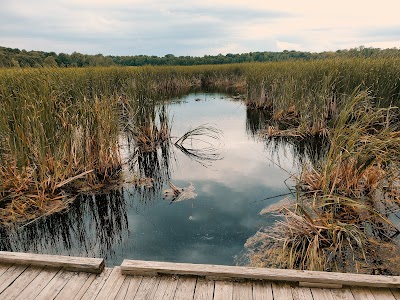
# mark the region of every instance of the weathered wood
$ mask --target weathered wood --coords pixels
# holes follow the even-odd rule
[[[396,300],[400,300],[400,290],[398,289],[392,289],[391,291],[394,296],[396,299]]]
[[[104,259],[96,258],[91,258],[75,257],[54,255],[40,254],[36,254],[16,252],[10,252],[0,251],[0,263],[6,263],[30,265],[39,266],[44,266],[63,267],[67,270],[74,271],[78,271],[96,273],[101,273],[104,268]]]
[[[0,294],[0,298],[4,300],[9,299],[15,299],[36,277],[42,270],[45,267],[36,267],[30,266],[10,285]]]
[[[115,298],[115,300],[124,300],[126,296],[128,288],[129,288],[130,279],[129,276],[125,276],[124,280]]]
[[[328,291],[330,290],[325,289],[315,288],[311,288],[311,291],[314,299],[319,300],[336,300],[332,297],[334,296]]]
[[[366,288],[357,287],[353,287],[352,286],[351,291],[355,300],[376,300],[370,289]]]
[[[130,298],[130,297],[127,299],[135,299],[139,300],[146,299],[151,299],[150,297],[154,292],[157,288],[160,281],[160,277],[143,277],[139,287],[134,298]]]
[[[82,289],[80,291],[75,297],[76,300],[80,299],[84,300],[88,300],[95,299],[101,289],[110,275],[112,270],[111,268],[106,268],[101,274],[96,276],[96,277],[87,289],[86,291]]]
[[[301,287],[318,288],[325,288],[336,289],[340,289],[344,286],[341,284],[324,283],[308,282],[299,282],[299,286]]]
[[[84,285],[91,274],[90,273],[78,272],[73,272],[72,278],[71,278],[56,297],[55,299],[60,300],[70,300],[74,298],[78,293],[81,289],[83,285]]]
[[[335,300],[355,300],[353,295],[349,289],[330,289],[330,292]]]
[[[18,300],[30,300],[35,299],[38,294],[42,291],[45,286],[47,286],[50,281],[60,272],[61,268],[47,267],[45,267],[24,290],[20,292],[20,294],[15,298]]]
[[[233,285],[233,300],[244,300],[249,299],[247,300],[252,300],[252,286],[253,286],[251,282],[235,282]]]
[[[280,282],[256,281],[233,282],[229,281],[210,281],[203,278],[183,276],[178,279],[174,276],[166,276],[148,277],[123,275],[120,267],[108,268],[101,274],[95,274],[69,271],[59,268],[30,266],[14,264],[4,267],[0,264],[0,271],[5,270],[0,276],[0,299],[4,300],[11,299],[27,300],[36,299],[94,299],[98,300],[111,299],[123,300],[128,299],[149,299],[153,300],[162,299],[192,299],[197,300],[224,299],[287,300],[377,300],[385,299],[390,300],[400,300],[400,290],[385,288],[346,287],[339,289],[291,286],[287,283]]]
[[[253,282],[253,299],[256,300],[273,300],[273,295],[271,283],[262,281],[257,281]]]
[[[238,278],[259,279],[275,281],[301,282],[332,284],[339,284],[349,286],[362,286],[377,287],[400,288],[400,276],[380,276],[359,274],[327,272],[296,270],[270,269],[264,268],[256,268],[233,266],[205,265],[197,264],[172,263],[130,260],[124,260],[121,266],[123,274],[145,274],[150,272],[164,274],[190,275],[219,277],[226,278]]]
[[[196,284],[194,298],[194,300],[212,300],[213,298],[215,282],[211,280],[207,280],[202,278],[198,278]]]
[[[74,272],[71,272],[63,270],[59,272],[58,272],[43,289],[37,296],[35,299],[39,300],[44,299],[42,300],[54,299],[63,288],[68,282],[74,274]]]
[[[119,290],[124,281],[125,277],[121,273],[120,267],[114,267],[110,275],[107,279],[96,298],[96,300],[103,300],[114,299],[118,293]]]
[[[371,289],[372,293],[377,300],[396,300],[395,296],[392,293],[389,289]]]
[[[28,266],[26,265],[14,265],[12,266],[6,270],[0,278],[0,293],[1,293],[17,278],[23,273]]]
[[[1,264],[0,267],[0,278],[2,275],[3,274],[14,264]]]
[[[136,276],[134,277],[128,276],[129,280],[129,284],[128,289],[126,294],[125,299],[134,299],[134,298],[136,295],[143,278],[142,276]]]
[[[233,284],[232,282],[220,281],[216,281],[215,283],[214,296],[214,300],[228,300],[233,298]]]
[[[100,277],[100,275],[91,273],[86,280],[79,291],[78,292],[74,297],[73,299],[80,299],[84,295],[91,285],[95,280],[98,277]]]
[[[283,283],[272,283],[272,288],[273,292],[274,300],[292,300],[293,298],[291,288],[289,284]]]
[[[311,292],[310,288],[304,287],[292,287],[292,295],[294,300],[313,300],[313,296]]]
[[[177,288],[178,280],[178,279],[172,276],[163,276],[160,278],[160,282],[157,288],[157,289],[152,297],[153,300],[163,300],[174,299],[174,296]]]
[[[197,278],[195,278],[191,277],[191,278],[186,277],[182,277],[178,279],[178,282],[176,290],[174,297],[175,300],[180,300],[193,299],[196,284]]]

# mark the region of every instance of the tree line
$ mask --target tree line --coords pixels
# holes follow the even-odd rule
[[[187,56],[176,56],[172,54],[168,54],[162,57],[145,55],[119,56],[105,56],[101,54],[92,55],[82,54],[74,51],[72,54],[49,52],[20,50],[15,48],[0,47],[0,67],[78,67],[101,66],[132,66],[155,65],[183,65],[224,64],[250,62],[283,61],[292,60],[309,60],[330,58],[337,57],[362,57],[366,58],[371,57],[400,57],[400,49],[396,48],[387,49],[373,48],[360,47],[342,50],[338,50],[334,52],[323,52],[317,53],[298,51],[291,51],[285,50],[281,52],[254,52],[238,54],[214,55],[204,55],[203,57]]]

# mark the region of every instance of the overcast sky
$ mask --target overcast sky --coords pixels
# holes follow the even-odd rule
[[[319,0],[277,0],[273,1],[251,0],[194,0],[190,1],[164,0],[149,1],[131,0],[0,0],[0,46],[24,49],[71,53],[75,51],[88,54],[123,55],[133,55],[142,54],[163,56],[167,54],[196,56],[263,51],[299,50],[317,52],[350,48],[360,46],[386,48],[400,48],[400,0],[339,0],[333,1]]]

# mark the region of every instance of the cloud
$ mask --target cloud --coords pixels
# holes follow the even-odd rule
[[[299,44],[293,43],[282,41],[277,40],[276,43],[277,48],[281,51],[284,50],[294,50],[301,51],[302,49],[301,45]]]
[[[294,2],[290,0],[284,0],[277,2],[261,2],[254,0],[243,1],[235,0],[192,0],[189,5],[175,0],[158,1],[126,0],[107,1],[81,0],[38,0],[33,2],[26,0],[15,1],[3,0],[0,15],[0,42],[2,46],[19,47],[48,51],[65,52],[77,51],[91,54],[100,53],[118,55],[131,55],[138,54],[163,55],[170,53],[177,55],[197,55],[257,51],[278,51],[286,48],[309,51],[334,50],[345,47],[355,47],[366,43],[383,42],[394,47],[398,45],[400,25],[398,21],[395,0],[383,0],[375,4],[367,4],[361,0],[349,1],[339,0],[331,5],[321,2]]]

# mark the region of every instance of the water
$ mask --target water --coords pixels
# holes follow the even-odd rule
[[[203,124],[218,128],[222,133],[218,141],[213,141],[218,160],[211,161],[195,159],[184,154],[171,143],[167,147],[145,155],[131,167],[141,169],[142,174],[157,179],[152,188],[128,184],[102,195],[81,196],[68,211],[41,219],[18,230],[3,231],[0,246],[1,250],[82,256],[105,257],[108,266],[119,265],[124,258],[162,261],[233,265],[244,250],[244,243],[262,226],[273,223],[274,219],[262,217],[258,213],[266,206],[281,200],[283,196],[263,201],[267,197],[288,193],[288,172],[295,172],[293,153],[289,146],[274,147],[274,151],[255,135],[259,122],[259,116],[251,111],[240,101],[223,94],[212,94],[200,93],[186,96],[167,106],[166,110],[171,118],[173,140],[191,129]],[[163,190],[168,189],[168,180],[178,187],[194,186],[197,197],[178,202],[163,199]]]

